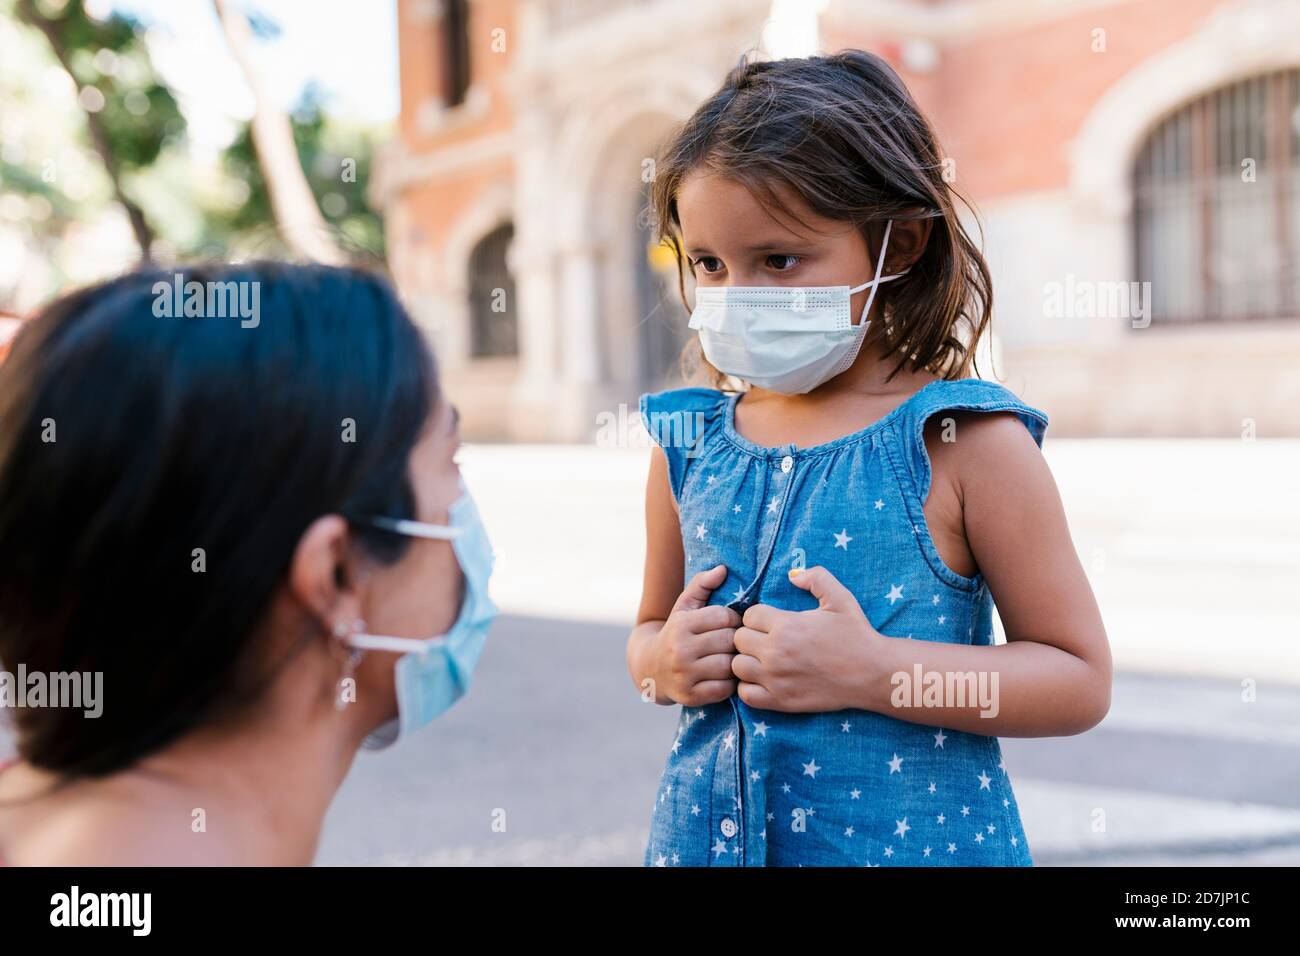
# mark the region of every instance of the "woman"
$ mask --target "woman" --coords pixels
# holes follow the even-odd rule
[[[421,336],[384,281],[353,269],[258,264],[200,269],[185,276],[140,272],[64,297],[25,325],[0,373],[0,671],[81,675],[87,688],[102,676],[100,711],[63,705],[12,709],[20,758],[0,773],[0,859],[9,864],[308,864],[314,855],[324,814],[360,747],[383,747],[431,720],[463,693],[495,609],[485,593],[492,552],[453,458],[459,442],[456,413],[439,391],[434,364]],[[169,315],[176,288],[196,296],[202,316]],[[217,307],[225,294],[256,307],[252,322]]]

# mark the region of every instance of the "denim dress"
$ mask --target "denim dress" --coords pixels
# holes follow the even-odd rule
[[[1048,417],[996,383],[967,379],[931,382],[883,418],[863,429],[815,447],[761,447],[738,434],[733,423],[737,394],[702,388],[685,388],[641,396],[640,409],[645,428],[665,452],[671,489],[678,506],[685,558],[684,579],[723,562],[729,573],[710,601],[743,611],[755,602],[795,611],[817,607],[816,598],[788,581],[790,567],[823,565],[854,594],[875,630],[889,637],[978,645],[993,644],[991,595],[980,573],[966,578],[943,564],[922,513],[932,474],[922,432],[927,419],[946,410],[1014,411],[1041,447]],[[787,713],[756,709],[734,696],[718,703],[682,709],[652,811],[646,866],[791,866],[795,865],[1030,866],[1031,856],[997,737],[914,723],[859,708],[821,713]]]

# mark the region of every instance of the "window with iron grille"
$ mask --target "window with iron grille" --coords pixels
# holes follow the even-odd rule
[[[508,252],[513,235],[513,226],[507,223],[486,235],[474,248],[470,256],[469,269],[471,328],[471,356],[478,357],[517,355],[517,312],[514,280],[508,266]]]
[[[1134,169],[1135,257],[1139,281],[1149,282],[1153,323],[1166,323],[1300,317],[1300,68],[1256,76],[1219,88],[1179,108],[1154,129],[1139,151]]]

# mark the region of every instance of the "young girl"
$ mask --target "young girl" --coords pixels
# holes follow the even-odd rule
[[[747,389],[684,388],[642,397],[641,414],[656,443],[647,488],[648,551],[638,623],[627,644],[630,675],[647,698],[683,708],[655,802],[645,862],[650,865],[1032,865],[1031,854],[996,736],[1074,735],[1097,725],[1109,708],[1111,661],[1101,618],[1069,536],[1057,489],[1039,450],[1048,418],[999,385],[969,377],[973,348],[988,323],[991,292],[988,269],[959,221],[935,136],[893,70],[873,55],[850,50],[834,56],[744,64],[676,135],[658,167],[653,197],[661,232],[697,285],[691,322],[717,384],[739,380]],[[995,646],[990,612],[995,598],[1008,638]]]

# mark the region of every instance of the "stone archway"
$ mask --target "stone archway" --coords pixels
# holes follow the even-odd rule
[[[646,299],[635,269],[636,255],[645,255],[634,221],[643,188],[643,173],[663,137],[716,89],[719,77],[699,69],[676,68],[682,64],[655,62],[620,77],[617,84],[604,90],[598,104],[574,104],[554,144],[552,168],[563,171],[564,187],[555,195],[553,243],[558,332],[559,376],[565,389],[598,410],[634,401],[645,379],[640,350],[646,347],[641,306]],[[650,320],[663,321],[668,317],[657,313]]]

